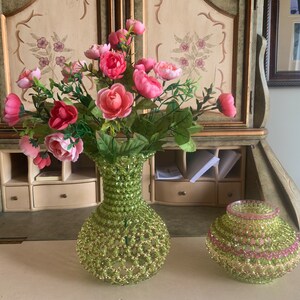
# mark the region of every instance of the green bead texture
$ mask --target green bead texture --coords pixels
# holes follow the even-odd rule
[[[300,253],[299,238],[296,232],[283,219],[279,217],[279,209],[275,209],[264,201],[246,200],[242,201],[238,201],[228,205],[226,214],[216,219],[210,227],[206,240],[206,246],[211,257],[231,275],[238,280],[250,283],[267,283],[282,276],[296,267],[300,259]]]
[[[145,201],[142,197],[142,171],[144,162],[149,158],[140,154],[133,157],[120,157],[112,164],[100,158],[93,157],[102,176],[104,199],[94,212],[84,223],[77,239],[77,252],[80,262],[86,270],[99,279],[114,284],[123,285],[136,283],[149,278],[158,272],[164,263],[170,247],[170,237],[166,225],[160,217]]]

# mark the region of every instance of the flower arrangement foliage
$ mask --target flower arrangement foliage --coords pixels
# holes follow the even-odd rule
[[[236,112],[233,95],[229,94],[223,94],[211,104],[214,93],[212,87],[204,88],[202,99],[196,99],[196,111],[189,107],[183,107],[183,104],[194,98],[198,83],[189,79],[182,82],[178,79],[183,71],[173,64],[163,61],[156,62],[153,58],[144,58],[137,60],[135,64],[131,63],[131,45],[136,35],[142,35],[146,27],[139,20],[126,20],[126,28],[111,33],[108,38],[108,44],[100,45],[94,44],[85,52],[85,56],[93,61],[89,64],[84,61],[77,61],[65,65],[62,69],[62,79],[59,83],[50,78],[49,88],[41,82],[41,71],[37,68],[33,70],[26,69],[21,73],[17,82],[18,86],[23,89],[31,89],[30,95],[32,99],[35,111],[26,111],[20,99],[16,94],[11,93],[5,98],[4,119],[11,127],[22,121],[22,128],[20,132],[20,147],[26,155],[32,157],[35,164],[42,168],[51,164],[49,153],[61,161],[65,160],[76,161],[81,152],[85,152],[92,156],[100,155],[108,161],[113,163],[118,156],[129,156],[141,153],[147,154],[161,150],[168,137],[173,137],[177,145],[185,151],[194,151],[196,147],[192,138],[192,134],[200,131],[202,127],[196,122],[204,111],[217,109],[229,117],[235,116]],[[84,85],[85,76],[94,81],[97,87],[97,96],[94,100]],[[42,143],[46,148],[45,152],[41,150]]]

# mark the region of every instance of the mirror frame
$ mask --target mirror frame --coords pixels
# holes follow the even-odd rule
[[[300,86],[300,71],[277,71],[277,64],[278,50],[279,38],[278,34],[279,24],[280,0],[265,0],[264,23],[264,34],[268,42],[266,54],[265,64],[266,74],[268,86]],[[299,17],[299,23],[300,21],[300,15]]]

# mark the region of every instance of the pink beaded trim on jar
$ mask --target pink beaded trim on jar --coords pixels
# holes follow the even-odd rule
[[[236,201],[228,205],[226,210],[229,215],[236,216],[236,217],[248,220],[261,220],[272,219],[278,216],[280,212],[279,208],[275,208],[270,204],[269,203],[264,201],[250,200],[239,200],[241,201]],[[247,205],[249,209],[250,208],[257,209],[253,212],[247,211]],[[266,212],[260,212],[259,210],[263,208],[268,211]],[[240,210],[236,209],[240,207],[242,207],[243,211],[238,211]]]

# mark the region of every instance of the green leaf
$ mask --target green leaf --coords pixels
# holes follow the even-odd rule
[[[192,152],[196,151],[196,145],[192,138],[190,138],[190,139],[187,143],[180,145],[179,145],[181,149],[187,152]]]
[[[118,153],[118,144],[115,138],[107,134],[101,132],[97,132],[96,139],[97,137],[97,146],[100,154],[107,160],[112,163],[114,162],[116,158],[116,154]]]
[[[74,105],[74,103],[68,98],[65,97],[61,100],[64,102],[68,105]]]
[[[88,109],[94,117],[98,118],[102,118],[102,112],[99,108],[99,107],[95,105],[95,102],[91,101],[89,105]]]
[[[150,109],[157,108],[157,106],[152,100],[148,99],[145,99],[145,98],[141,100],[137,102],[137,103],[134,108],[135,110],[139,110]]]
[[[129,116],[124,119],[124,124],[128,127],[126,128],[131,128],[137,117],[137,115],[133,110],[132,112]]]
[[[182,145],[186,143],[190,140],[190,132],[185,128],[179,128],[181,127],[175,129],[174,134],[175,141],[178,145]]]
[[[148,145],[148,141],[144,136],[137,134],[136,133],[133,137],[124,142],[121,142],[119,149],[118,155],[125,156],[131,156],[140,153],[142,149]]]
[[[194,125],[189,128],[188,127],[188,131],[190,132],[190,134],[198,133],[202,131],[203,130],[203,126],[199,124],[195,125]]]
[[[191,112],[189,108],[185,108],[185,109],[178,111],[177,110],[174,114],[174,122],[176,127],[181,127],[188,128],[192,126],[193,121],[193,117]]]
[[[179,103],[178,105],[177,101],[173,100],[169,102],[167,106],[166,112],[167,114],[172,113],[179,109]]]

